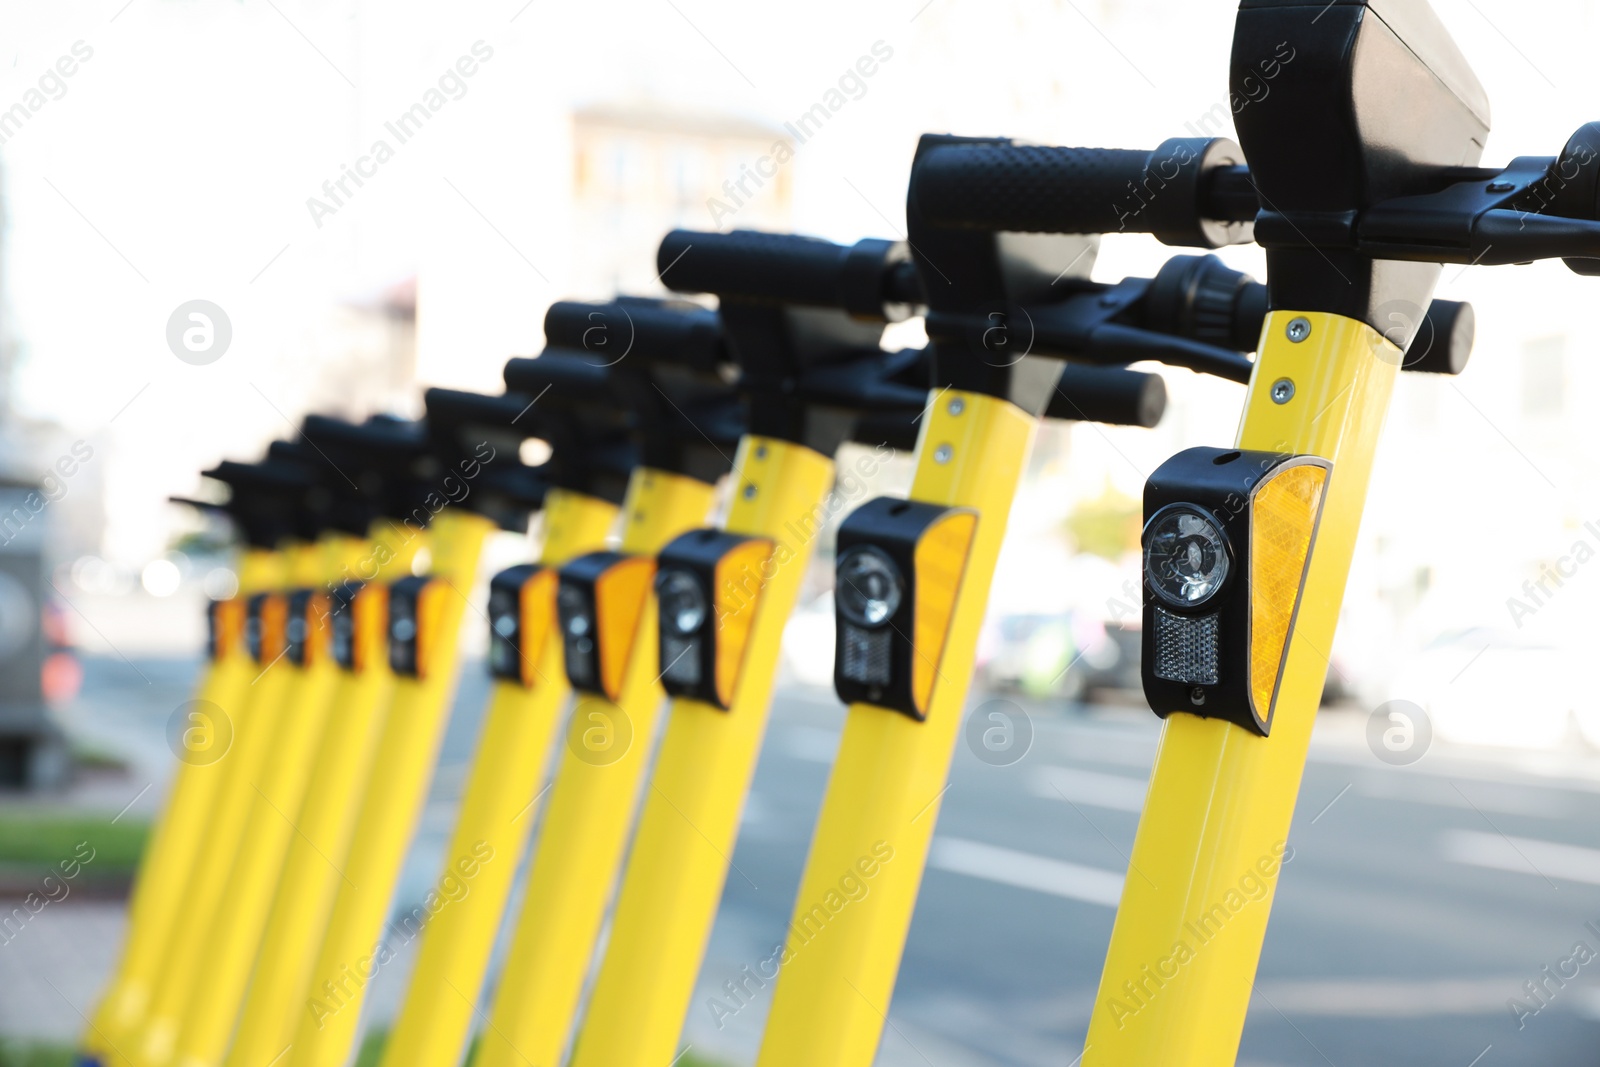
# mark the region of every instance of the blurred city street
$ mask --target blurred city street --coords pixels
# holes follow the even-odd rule
[[[1312,747],[1239,1061],[1245,1067],[1395,1063],[1456,1067],[1530,1063],[1590,1067],[1600,1030],[1600,966],[1573,961],[1576,944],[1599,949],[1600,864],[1600,756],[1575,750],[1513,752],[1436,743],[1411,767],[1386,765],[1369,749],[1364,712],[1325,709]],[[1034,739],[1017,762],[997,767],[960,743],[878,1063],[886,1067],[1069,1064],[1081,1047],[1159,729],[1155,716],[1132,704],[1066,707],[1023,698],[977,695],[972,704],[1025,712]],[[779,695],[684,1040],[702,1055],[731,1064],[752,1063],[771,991],[749,983],[742,1003],[725,986],[768,958],[783,935],[844,713],[829,690],[791,683]],[[75,1037],[121,933],[117,901],[70,900],[42,915],[0,952],[0,1032],[60,1039]],[[170,709],[185,698],[192,662],[91,659],[73,726],[131,755],[129,776],[82,791],[82,801],[111,817],[149,782],[134,811],[151,808],[168,767],[163,730]],[[468,662],[430,806],[393,910],[409,910],[436,876],[487,692],[480,664]],[[410,964],[409,952],[375,981],[370,1023],[381,1027],[398,1002]],[[135,668],[150,684],[128,684]]]
[[[141,1046],[118,1067],[458,1067],[470,1026],[484,1067],[743,1067],[792,1067],[864,1067],[881,1016],[878,1067],[1123,1067],[1225,1062],[1259,918],[1275,894],[1236,1062],[1242,1067],[1596,1067],[1600,1062],[1600,697],[1585,673],[1600,647],[1600,340],[1592,319],[1600,273],[1600,0],[1013,0],[753,5],[735,0],[233,0],[68,0],[0,9],[0,475],[0,1067],[66,1067],[95,1052],[90,1017]],[[790,927],[799,893],[943,782],[938,744],[967,692],[947,787],[916,814],[936,826],[891,1004],[843,986],[886,980],[919,869],[839,881],[838,906],[867,916],[821,950]],[[669,691],[686,726],[655,778],[648,735],[597,756],[557,716],[549,760],[572,756],[555,816],[530,803],[542,736],[572,688],[621,708]],[[528,1057],[488,1019],[557,1043],[597,928],[589,1053]],[[514,823],[554,858],[475,882],[450,851]],[[222,714],[260,714],[222,776],[188,715],[202,677]],[[1164,726],[1150,706],[1179,716],[1140,849],[1174,848],[1174,886],[1131,864]],[[885,716],[852,736],[811,872],[805,868],[847,717],[839,694]],[[675,1027],[722,866],[728,874],[674,1061],[642,1064]],[[374,958],[395,942],[328,1029],[310,999]],[[1284,834],[1300,734],[1316,718],[1289,836],[1230,881],[1229,864]],[[734,848],[732,826],[772,668],[777,689]],[[1135,974],[1120,971],[1191,913],[1203,929]],[[615,865],[639,856],[603,982]],[[129,889],[145,856],[164,903],[128,926]],[[265,1062],[290,1005],[305,1038],[293,1057]],[[497,771],[464,803],[486,720]],[[488,907],[448,911],[425,962],[417,930],[472,891]],[[782,945],[810,955],[775,1009]],[[175,779],[199,797],[155,839]],[[631,790],[658,816],[632,853]],[[1126,880],[1139,892],[1109,950]],[[526,896],[525,952],[505,966]]]

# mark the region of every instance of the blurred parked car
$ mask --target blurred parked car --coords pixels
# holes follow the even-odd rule
[[[977,683],[993,690],[1019,692],[1032,696],[1082,700],[1094,689],[1139,689],[1139,631],[1107,626],[1099,619],[1079,613],[1058,613],[1021,613],[990,616],[981,632],[977,656]]]

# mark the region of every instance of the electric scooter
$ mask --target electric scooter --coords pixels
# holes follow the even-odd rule
[[[1253,239],[1267,249],[1270,305],[1235,447],[1181,452],[1151,476],[1145,491],[1143,683],[1153,709],[1164,718],[1161,741],[1130,864],[1148,877],[1126,881],[1086,1043],[1084,1063],[1231,1064],[1237,1050],[1311,733],[1379,434],[1396,373],[1403,369],[1461,371],[1471,317],[1460,318],[1447,346],[1413,346],[1443,263],[1493,265],[1560,257],[1579,274],[1600,274],[1600,126],[1583,126],[1556,157],[1521,157],[1502,169],[1478,166],[1488,131],[1487,97],[1430,8],[1418,3],[1243,4],[1236,23],[1231,76],[1235,87],[1281,42],[1292,39],[1298,55],[1268,96],[1238,115],[1240,146],[1175,139],[1151,152],[987,144],[945,147],[925,162],[920,195],[927,213],[951,226],[1074,232],[1153,232],[1174,245]],[[1235,908],[1229,894],[1248,873],[1268,884],[1266,899]]]

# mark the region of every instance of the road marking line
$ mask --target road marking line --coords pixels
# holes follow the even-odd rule
[[[1033,795],[1114,810],[1137,813],[1142,810],[1148,787],[1146,780],[1079,769],[1052,766],[1041,768],[1030,783],[1030,789]]]
[[[1596,885],[1600,885],[1600,850],[1553,842],[1472,831],[1451,830],[1442,837],[1441,846],[1445,858],[1457,863]]]
[[[1531,817],[1565,819],[1572,816],[1571,806],[1563,795],[1539,784],[1524,788],[1474,781],[1465,795],[1455,789],[1443,789],[1439,780],[1416,777],[1383,776],[1365,779],[1357,783],[1356,793],[1365,798]]]
[[[1509,976],[1497,978],[1398,981],[1384,978],[1289,981],[1264,986],[1264,991],[1283,1012],[1301,1016],[1360,1018],[1411,1018],[1446,1015],[1486,1015],[1504,1012],[1507,998],[1520,993],[1522,979]]]
[[[1028,889],[1069,899],[1116,908],[1120,899],[1124,876],[1118,873],[1039,856],[963,838],[941,836],[934,839],[930,848],[929,866],[948,872],[962,874],[1014,887]]]

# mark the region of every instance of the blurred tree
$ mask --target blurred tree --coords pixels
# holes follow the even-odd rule
[[[1099,497],[1082,502],[1068,518],[1064,525],[1079,551],[1099,556],[1114,561],[1138,547],[1141,526],[1142,510],[1140,502],[1115,488],[1108,480]]]

